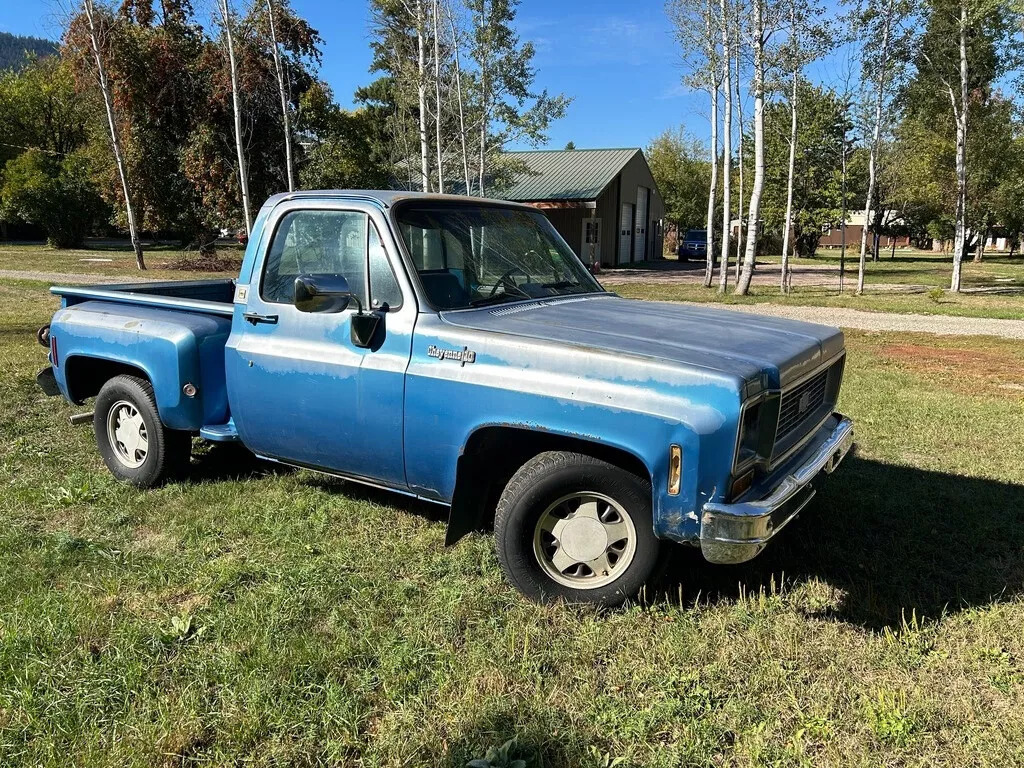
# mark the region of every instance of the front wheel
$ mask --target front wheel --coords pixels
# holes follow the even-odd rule
[[[166,481],[181,472],[187,465],[190,457],[191,439],[189,433],[168,429],[160,422],[152,387],[147,380],[128,375],[119,375],[105,382],[96,399],[93,421],[98,448],[107,467],[115,477],[139,487],[148,488]]]
[[[586,455],[567,452],[545,452],[531,459],[513,476],[500,498],[495,517],[496,550],[506,576],[526,597],[536,600],[558,599],[614,606],[637,594],[653,573],[658,561],[660,541],[653,534],[650,482],[623,469]]]

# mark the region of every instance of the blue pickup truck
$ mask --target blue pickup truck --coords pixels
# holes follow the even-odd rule
[[[326,191],[273,196],[258,214],[238,279],[51,288],[62,303],[40,340],[49,347],[49,365],[37,377],[42,390],[80,405],[94,397],[92,421],[101,456],[114,476],[143,488],[187,471],[192,440],[238,441],[261,458],[336,475],[450,507],[447,540],[452,544],[469,531],[494,527],[498,559],[510,581],[528,597],[617,604],[635,594],[651,576],[666,541],[695,546],[712,563],[739,563],[754,556],[809,503],[820,475],[833,471],[853,445],[852,423],[834,411],[844,367],[844,338],[837,329],[714,309],[623,299],[603,289],[540,212],[530,207],[480,199],[411,193]]]

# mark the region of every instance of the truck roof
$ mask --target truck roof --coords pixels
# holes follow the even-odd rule
[[[461,195],[431,193],[403,190],[335,190],[307,190],[275,194],[268,199],[267,204],[276,205],[286,200],[301,199],[350,199],[375,202],[384,208],[388,208],[401,201],[410,200],[462,202],[475,204],[486,203],[536,210],[533,207],[519,203],[500,199]]]

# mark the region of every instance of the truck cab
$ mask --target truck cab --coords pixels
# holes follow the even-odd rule
[[[186,475],[192,439],[239,442],[262,458],[371,484],[449,507],[448,541],[493,524],[499,561],[511,582],[530,598],[619,604],[643,587],[668,541],[697,546],[711,563],[738,563],[756,556],[808,503],[821,476],[833,470],[852,447],[852,424],[835,411],[845,359],[843,336],[837,329],[715,310],[622,299],[602,288],[542,214],[531,207],[475,198],[411,193],[325,191],[275,195],[259,212],[237,280],[53,288],[62,304],[45,334],[51,366],[39,376],[44,389],[79,404],[95,398],[92,420],[99,450],[112,473],[143,488]]]

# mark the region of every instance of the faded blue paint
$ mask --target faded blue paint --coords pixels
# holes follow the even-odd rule
[[[57,340],[59,359],[54,370],[58,384],[65,397],[69,397],[67,374],[69,366],[86,365],[97,359],[121,363],[141,369],[151,381],[162,422],[174,429],[197,430],[205,424],[225,421],[229,412],[224,383],[224,344],[230,332],[231,321],[225,317],[101,301],[85,301],[57,311],[51,323],[51,333]],[[181,389],[187,381],[193,383],[198,389],[196,397],[186,397]]]
[[[282,461],[325,469],[447,504],[454,495],[458,460],[474,432],[491,427],[512,427],[587,440],[627,452],[644,464],[651,478],[656,532],[663,537],[694,543],[699,535],[699,512],[705,502],[723,500],[730,484],[742,402],[765,390],[777,390],[843,354],[843,336],[837,329],[773,318],[753,318],[724,310],[625,300],[608,293],[527,301],[471,310],[433,312],[421,298],[408,255],[395,234],[392,205],[413,193],[319,193],[275,195],[259,211],[240,271],[233,302],[213,283],[54,289],[66,298],[52,325],[61,357],[56,370],[58,384],[67,397],[66,364],[69,358],[105,359],[137,366],[152,380],[162,420],[170,427],[200,431],[210,439],[239,439],[256,453]],[[401,307],[387,312],[381,344],[372,350],[356,347],[350,339],[351,310],[336,314],[311,314],[261,300],[257,278],[276,222],[291,209],[314,207],[366,212],[379,231],[405,299]],[[669,445],[682,446],[683,472],[680,494],[667,495]],[[806,446],[783,465],[757,477],[756,492],[765,489],[815,447]],[[430,347],[476,352],[472,364],[426,354]],[[277,323],[248,323],[243,314],[277,315]],[[200,382],[197,398],[184,398],[181,387],[188,381]]]

